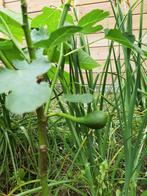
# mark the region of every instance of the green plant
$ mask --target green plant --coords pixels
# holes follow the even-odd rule
[[[60,20],[57,19],[55,26],[52,26],[52,34],[45,34],[43,38],[43,32],[47,33],[45,28],[40,36],[36,30],[32,31],[34,35],[31,35],[30,20],[27,13],[27,5],[25,0],[21,0],[22,18],[18,15],[3,8],[0,13],[1,27],[1,32],[9,39],[1,39],[1,59],[5,67],[0,69],[0,80],[1,84],[0,93],[7,93],[7,95],[3,94],[5,98],[5,110],[20,115],[24,113],[32,112],[36,110],[38,122],[39,155],[39,171],[40,181],[42,188],[42,195],[48,195],[48,183],[47,181],[48,177],[47,173],[48,168],[47,147],[47,117],[46,115],[50,106],[51,99],[60,70],[64,62],[64,47],[63,43],[69,40],[71,36],[80,31],[90,31],[90,28],[97,22],[108,16],[108,13],[98,9],[96,12],[89,15],[98,14],[97,18],[93,20],[94,16],[85,26],[84,20],[79,22],[79,26],[70,25],[68,26],[62,27],[66,20],[72,24],[73,24],[71,16],[67,14],[70,4],[68,0],[63,9],[63,12],[57,10],[56,13]],[[39,75],[45,75],[51,67],[50,62],[42,55],[42,50],[37,48],[46,48],[46,53],[51,63],[54,61],[52,54],[57,50],[57,47],[62,49],[61,50],[58,61],[58,66],[50,88],[46,81],[40,83],[37,78]],[[42,17],[40,16],[33,20],[32,25],[36,27],[41,24]],[[49,14],[55,11],[53,10],[55,9],[45,8],[43,14]],[[19,42],[21,42],[24,36],[26,42],[25,49],[21,47]],[[97,64],[84,52],[85,57],[95,66]],[[102,26],[98,26],[98,28],[95,28],[91,31],[97,31],[102,29]],[[49,32],[50,30],[50,24],[47,22]],[[47,103],[45,108],[42,106],[46,101]],[[16,173],[15,162],[13,165]],[[81,57],[81,62],[84,60],[82,55]]]
[[[102,25],[97,24],[110,15],[107,11],[95,9],[78,20],[75,6],[72,10],[74,16],[68,14],[71,1],[69,0],[59,9],[45,7],[39,15],[33,19],[28,18],[26,1],[21,0],[22,16],[5,9],[0,9],[0,30],[4,36],[0,41],[0,58],[4,67],[0,68],[0,101],[1,105],[0,128],[0,153],[3,157],[1,172],[9,182],[7,188],[2,191],[12,195],[27,195],[39,193],[44,196],[49,194],[58,195],[68,192],[80,195],[121,195],[136,195],[136,185],[139,177],[144,182],[142,171],[144,157],[146,153],[144,148],[146,136],[145,128],[146,124],[146,79],[143,64],[146,58],[146,51],[142,46],[142,31],[143,1],[134,3],[124,17],[119,2],[114,5],[110,0],[116,21],[115,29],[105,29],[104,39],[111,40],[108,56],[104,65],[103,71],[94,77],[94,69],[101,65],[90,56],[90,43],[87,42],[86,35],[103,30]],[[132,11],[140,2],[141,7],[139,39],[135,41],[132,28]],[[120,56],[115,53],[114,41],[118,44],[124,55],[124,62],[122,63]],[[110,87],[110,94],[107,90],[107,79],[111,73],[112,83]],[[111,59],[113,55],[116,71],[113,72]],[[25,44],[21,43],[25,37]],[[100,129],[93,132],[93,128]],[[107,112],[110,118],[105,117]],[[125,67],[125,75],[122,74]],[[98,38],[95,42],[102,40]],[[38,133],[35,131],[37,125]],[[10,171],[14,171],[13,176]],[[133,65],[135,62],[135,70]]]

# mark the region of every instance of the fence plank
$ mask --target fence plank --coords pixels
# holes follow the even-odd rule
[[[57,6],[61,5],[61,1],[57,0],[45,0],[41,1],[35,0],[27,0],[28,4],[28,12],[37,12],[41,11],[44,6]],[[20,1],[15,1],[17,2],[10,2],[5,4],[7,8],[8,8],[17,12],[21,11],[20,10]]]
[[[81,5],[86,5],[100,3],[105,3],[109,1],[110,0],[85,0],[87,1],[83,0],[77,0],[76,3],[78,6]]]
[[[112,8],[111,9],[111,4],[108,2],[104,2],[102,3],[88,4],[80,6],[77,6],[78,8],[79,15],[82,16],[86,13],[94,9],[101,9],[109,11],[109,12],[112,17],[113,13]],[[140,6],[137,6],[133,11],[134,14],[139,14],[140,12]],[[147,13],[147,1],[144,1],[144,13]],[[122,6],[123,13],[127,13],[128,9],[128,8],[122,5],[121,8]]]

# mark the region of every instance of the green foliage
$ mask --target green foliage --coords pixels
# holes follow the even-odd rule
[[[94,9],[96,10],[93,10],[85,15],[79,20],[78,25],[82,27],[83,27],[83,28],[82,32],[87,34],[96,32],[101,30],[104,28],[100,25],[97,25],[97,23],[103,20],[109,16],[109,12],[102,10],[98,9]]]
[[[31,24],[32,28],[36,28],[41,27],[47,25],[48,31],[48,32],[52,32],[56,30],[59,24],[60,19],[62,12],[62,10],[57,8],[54,8],[44,7],[42,11],[42,14],[41,14],[37,16],[33,19]],[[73,20],[72,16],[68,14],[66,18],[66,23],[71,24],[69,25],[73,24]]]
[[[43,82],[39,84],[37,82],[37,76],[41,75],[47,72],[50,66],[49,67],[48,63],[41,59],[39,61],[35,61],[31,63],[33,64],[28,64],[27,66],[21,62],[18,61],[17,64],[22,65],[20,70],[14,71],[16,70],[10,70],[2,68],[1,67],[0,74],[0,82],[1,84],[0,89],[0,93],[11,92],[7,95],[6,102],[6,106],[12,113],[21,114],[28,112],[32,112],[47,101],[49,96],[50,90],[47,83]]]
[[[17,40],[22,41],[22,38],[24,34],[23,32],[22,25],[22,19],[21,14],[17,14],[5,8],[1,8],[0,11],[0,31],[5,34],[9,36],[7,37],[11,37],[13,35]],[[10,33],[11,31],[11,35]]]
[[[109,29],[111,30],[107,29],[105,31],[105,36],[106,38],[117,42],[129,48],[133,48],[133,45],[126,36],[122,34],[120,30],[114,29]]]
[[[22,17],[21,13],[17,13],[10,10],[6,8],[1,7],[0,11],[0,15],[6,20],[7,20],[8,23],[10,23],[10,21],[20,26],[24,23],[22,21]]]
[[[9,40],[1,39],[0,42],[0,50],[12,49],[13,45],[13,44],[14,43]]]
[[[31,36],[33,43],[39,42],[39,41],[43,40],[47,40],[49,37],[48,31],[44,28],[39,28],[39,30],[35,29],[34,28],[31,32]]]
[[[82,49],[78,51],[78,57],[80,68],[86,70],[91,70],[100,66],[96,61],[97,60],[95,60],[84,51]]]
[[[136,51],[142,55],[143,55],[143,51],[138,47],[135,45],[134,45],[132,41],[134,41],[134,36],[132,40],[132,37],[128,37],[128,34],[124,33],[123,35],[120,30],[116,29],[106,29],[105,32],[105,38],[109,39],[113,41],[115,41],[123,45],[128,48],[136,50]]]
[[[69,86],[70,84],[70,74],[66,71],[64,70],[60,75],[59,73],[58,79],[60,80],[61,84],[65,84]],[[50,68],[47,74],[49,79],[52,80],[54,79],[55,74],[57,71],[57,67],[53,67],[52,65],[51,70]]]
[[[23,56],[21,52],[20,54],[20,51],[15,45],[12,41],[8,41],[12,43],[11,47],[6,48],[2,48],[2,50],[1,50],[9,62],[14,65],[14,61],[17,60],[23,61],[24,60],[24,56]]]
[[[81,31],[82,29],[81,27],[75,26],[64,26],[66,27],[62,27],[58,29],[50,34],[49,39],[43,40],[36,43],[35,44],[36,47],[51,48],[57,47],[56,46],[61,44],[61,43],[66,41],[69,40],[70,37],[76,33]]]
[[[133,36],[132,17],[133,10],[138,5],[133,2],[125,16],[118,1],[116,6],[110,1],[116,22],[116,28],[105,30],[105,39],[110,40],[109,53],[103,66],[103,70],[97,74],[94,69],[100,65],[90,56],[90,47],[84,34],[94,33],[103,29],[99,23],[110,15],[107,11],[95,9],[78,20],[75,8],[71,7],[73,17],[68,13],[70,0],[61,8],[43,8],[42,13],[33,19],[29,18],[27,27],[25,14],[18,14],[4,8],[0,10],[0,31],[2,35],[0,42],[0,59],[2,63],[0,70],[0,180],[0,195],[27,195],[41,194],[42,180],[46,187],[49,187],[50,193],[45,195],[89,195],[94,196],[123,195],[127,196],[139,194],[145,195],[146,180],[145,167],[146,145],[146,120],[147,116],[146,107],[146,88],[145,55],[147,54],[142,32],[143,1],[140,2],[140,28],[138,37]],[[46,167],[45,175],[39,177],[38,157],[41,168]],[[47,153],[48,163],[38,155],[38,151]],[[116,52],[114,42],[118,42],[120,49]],[[112,83],[107,86],[107,81],[111,79]],[[98,127],[99,131],[92,130]],[[31,57],[30,52],[34,54]],[[40,150],[37,149],[40,144]],[[13,113],[22,115],[14,115]]]
[[[142,196],[146,196],[147,195],[147,191],[145,191],[140,195]]]

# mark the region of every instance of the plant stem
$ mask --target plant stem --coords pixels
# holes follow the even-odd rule
[[[48,117],[57,116],[63,117],[69,120],[71,120],[75,122],[77,122],[79,118],[76,117],[66,113],[52,113],[48,114]]]
[[[64,60],[64,51],[63,42],[61,45],[60,56],[59,58],[57,70],[55,74],[54,78],[52,82],[50,96],[48,101],[45,107],[44,115],[47,115],[50,105],[51,101],[51,97],[55,86],[56,82],[57,81],[61,66]],[[66,17],[70,7],[70,4],[71,0],[68,0],[64,6],[62,14],[59,22],[58,27],[59,28],[63,26],[66,19]],[[53,52],[54,54],[55,49],[54,47]]]
[[[46,104],[45,108],[44,115],[47,115],[49,108],[50,108],[51,98],[55,85],[58,78],[59,72],[60,72],[60,68],[63,62],[63,44],[61,44],[61,50],[58,64],[56,72],[54,76],[54,78],[51,85],[50,90],[51,88],[50,95],[50,96],[47,103]]]
[[[11,123],[10,114],[8,110],[6,109],[5,104],[5,95],[1,95],[0,97],[0,101],[2,109],[4,119],[5,125],[8,129],[11,129]]]
[[[48,174],[47,176],[48,164],[47,147],[46,143],[47,139],[47,119],[45,115],[44,114],[44,110],[43,105],[36,110],[38,123],[38,130],[39,148],[39,158],[38,163],[39,161],[39,167],[40,183],[42,188],[41,195],[42,196],[47,196],[49,195],[48,182]],[[27,5],[26,0],[21,0],[21,5],[23,21],[23,27],[26,41],[30,58],[30,63],[34,58],[35,60],[35,51],[31,38],[29,25],[27,9]]]
[[[41,195],[44,196],[48,196],[49,192],[48,187],[48,181],[47,183],[48,178],[47,174],[48,166],[47,149],[47,144],[46,146],[47,140],[46,130],[47,124],[47,119],[44,115],[44,111],[43,107],[41,107],[36,110],[37,114],[38,124],[38,129],[39,145],[39,173],[41,182],[42,190]]]
[[[27,4],[26,0],[21,0],[22,17],[23,19],[23,27],[22,25],[24,32],[25,36],[27,45],[30,58],[30,61],[34,59],[35,57],[35,52],[31,38],[29,24],[27,9]]]
[[[71,0],[67,0],[67,1],[64,6],[61,17],[59,22],[58,27],[59,28],[63,26],[66,19],[66,17],[70,7]]]

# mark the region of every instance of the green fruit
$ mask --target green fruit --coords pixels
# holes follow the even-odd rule
[[[55,113],[47,115],[50,117],[55,116],[60,116],[73,121],[76,122],[77,122],[86,126],[90,128],[96,129],[100,129],[104,127],[106,125],[107,121],[107,117],[108,117],[106,113],[102,111],[93,111],[82,117],[77,117],[64,113]]]
[[[106,125],[107,121],[107,114],[105,112],[101,111],[94,111],[92,112],[87,114],[86,116],[82,117],[77,117],[77,122],[78,122],[85,125],[90,128],[96,129],[100,129],[104,127]]]

